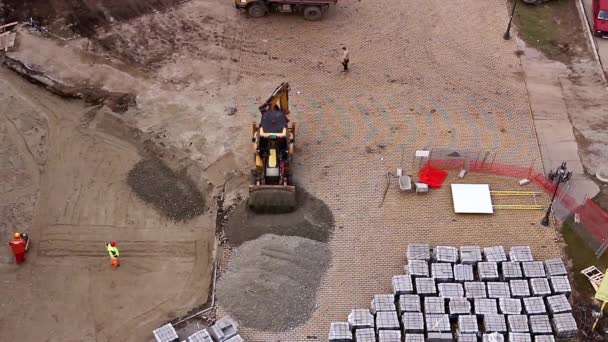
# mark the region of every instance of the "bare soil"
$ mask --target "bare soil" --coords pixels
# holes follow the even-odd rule
[[[331,254],[327,244],[300,237],[266,234],[255,240],[246,242],[237,248],[228,270],[222,275],[218,283],[217,295],[223,308],[243,325],[265,331],[285,331],[305,322],[310,318],[316,307],[316,294],[322,278],[330,264]]]
[[[297,197],[298,209],[292,213],[274,214],[258,214],[248,209],[247,202],[242,202],[235,207],[224,226],[224,234],[230,245],[237,246],[266,234],[297,236],[316,241],[326,242],[330,239],[334,229],[334,220],[332,212],[326,204],[313,196],[298,186]]]
[[[6,21],[21,20],[27,20],[31,17],[38,18],[50,25],[59,19],[75,32],[86,36],[92,36],[97,28],[119,21],[128,20],[153,11],[167,8],[185,1],[181,0],[102,0],[95,1],[85,0],[3,0],[5,6],[0,6],[0,17],[5,17]]]

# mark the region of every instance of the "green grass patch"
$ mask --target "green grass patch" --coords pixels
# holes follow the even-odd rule
[[[578,292],[584,295],[594,295],[594,290],[587,278],[579,272],[590,266],[594,265],[604,272],[608,267],[608,254],[605,253],[601,258],[597,259],[593,250],[589,248],[585,241],[573,229],[572,222],[566,222],[562,228],[562,233],[566,246],[566,252],[573,263],[573,267],[575,286]]]
[[[558,60],[569,61],[575,47],[585,43],[579,16],[575,1],[569,0],[552,0],[542,5],[529,5],[517,0],[518,2],[515,14],[514,20],[519,32],[520,38],[525,41],[527,45],[536,48],[545,54],[548,58]]]

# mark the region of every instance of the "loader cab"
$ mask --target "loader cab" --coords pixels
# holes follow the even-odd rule
[[[593,0],[593,19],[594,17],[593,26],[594,35],[608,38],[608,0]]]

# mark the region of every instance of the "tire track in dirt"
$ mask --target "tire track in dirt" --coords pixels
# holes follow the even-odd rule
[[[16,93],[21,106],[28,106],[48,117],[49,125],[48,163],[40,179],[40,199],[35,212],[31,235],[33,243],[26,264],[17,269],[16,282],[30,285],[16,287],[3,285],[0,289],[2,294],[21,299],[7,302],[4,313],[0,313],[0,329],[7,340],[34,341],[46,340],[50,336],[57,340],[105,341],[110,339],[122,341],[140,341],[149,338],[152,330],[166,320],[206,301],[214,247],[214,224],[211,218],[202,216],[186,223],[174,223],[164,218],[133,195],[126,183],[126,173],[142,158],[136,146],[96,126],[97,121],[83,120],[86,109],[77,101],[65,101],[23,81],[5,70],[0,70],[0,77],[10,82],[10,91]],[[110,240],[117,240],[123,257],[120,270],[112,270],[103,244]],[[24,331],[18,322],[28,322],[35,328]]]

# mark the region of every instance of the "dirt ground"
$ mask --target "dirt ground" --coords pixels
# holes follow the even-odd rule
[[[77,102],[63,100],[21,79],[6,69],[1,69],[1,121],[3,138],[8,140],[9,164],[3,164],[3,172],[14,176],[3,179],[2,236],[8,236],[16,229],[28,231],[33,242],[26,264],[20,267],[15,266],[7,248],[0,249],[2,257],[0,291],[5,299],[0,317],[0,325],[4,338],[23,341],[103,341],[113,339],[124,341],[144,341],[159,323],[173,318],[207,301],[214,247],[214,222],[210,217],[200,216],[186,223],[174,223],[140,200],[130,190],[126,181],[127,173],[143,156],[140,149],[111,130],[101,112],[92,120],[86,114],[90,109]],[[123,255],[120,270],[112,270],[103,244],[110,240],[117,240]],[[22,329],[21,322],[30,323],[36,329]]]

